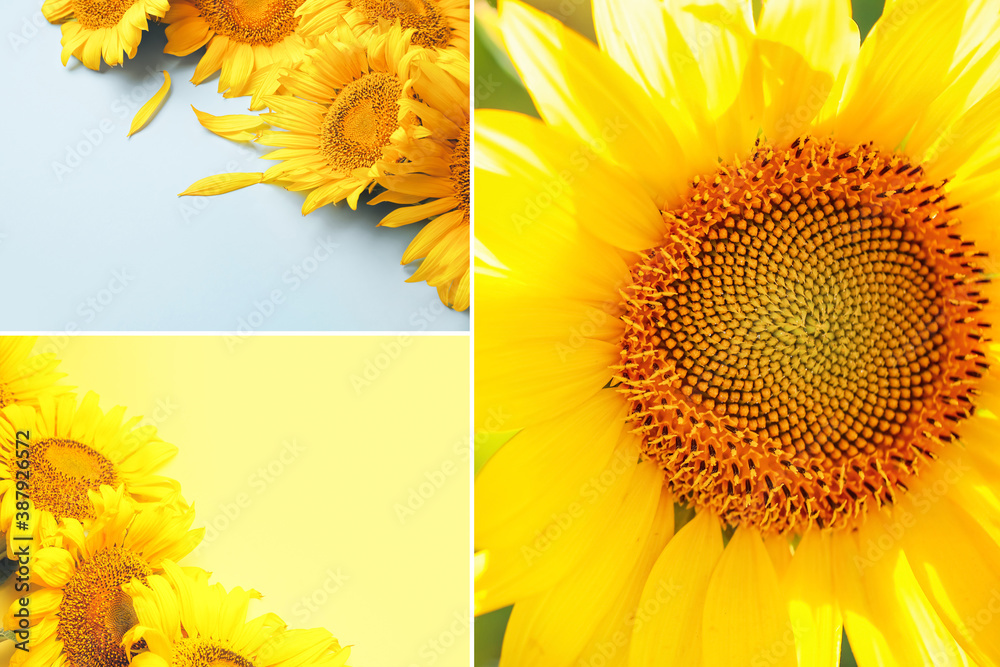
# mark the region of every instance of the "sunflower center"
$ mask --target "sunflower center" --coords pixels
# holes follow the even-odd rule
[[[58,638],[63,641],[69,664],[75,667],[91,667],[124,666],[128,664],[128,658],[121,645],[124,635],[138,621],[130,598],[120,587],[135,577],[144,582],[152,572],[147,562],[130,550],[122,547],[108,547],[98,552],[79,566],[63,590],[63,598],[59,607]]]
[[[60,518],[74,518],[81,521],[94,518],[94,511],[88,496],[88,490],[98,490],[103,485],[116,486],[118,479],[113,463],[95,450],[74,440],[59,438],[46,438],[31,443],[32,471],[30,486],[31,498],[37,508],[48,511]]]
[[[469,216],[470,212],[470,125],[466,123],[453,152],[450,166],[451,178],[456,194],[460,201],[462,210]]]
[[[370,168],[382,155],[382,150],[389,142],[390,136],[398,127],[399,100],[402,93],[402,85],[395,75],[374,72],[365,75],[344,87],[326,113],[320,136],[320,149],[334,168],[347,173],[360,168]]]
[[[248,658],[233,651],[221,642],[204,639],[182,639],[175,644],[171,667],[255,667],[255,663]]]
[[[643,455],[662,469],[679,500],[714,512],[733,525],[746,524],[771,532],[801,531],[813,523],[821,527],[850,525],[869,508],[891,502],[921,465],[955,437],[954,425],[972,413],[976,384],[987,368],[983,351],[989,325],[980,314],[987,302],[978,290],[983,282],[982,253],[954,232],[958,221],[940,183],[924,181],[922,168],[899,155],[805,137],[782,149],[758,145],[751,158],[694,181],[685,204],[664,213],[664,244],[644,254],[631,270],[618,387],[631,402],[631,422],[643,438]]]
[[[5,385],[0,384],[0,408],[5,407],[12,402],[12,395]]]
[[[354,0],[352,6],[363,12],[369,24],[376,26],[381,18],[391,23],[399,19],[402,29],[414,29],[413,43],[428,48],[445,48],[451,39],[451,31],[444,16],[433,0]]]
[[[304,0],[195,0],[196,5],[212,30],[218,34],[224,35],[238,42],[254,45],[273,45],[295,31],[299,23],[299,18],[294,14]]]
[[[92,30],[115,27],[121,20],[127,10],[135,4],[136,0],[73,0],[73,14],[80,25],[85,28]]]

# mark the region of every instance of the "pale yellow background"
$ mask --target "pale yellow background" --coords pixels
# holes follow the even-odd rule
[[[250,614],[275,611],[292,627],[327,626],[343,644],[354,645],[351,664],[356,667],[449,667],[469,664],[469,350],[467,337],[102,337],[41,339],[35,348],[58,351],[67,383],[100,393],[102,410],[120,404],[158,426],[161,436],[181,451],[164,473],[177,479],[198,513],[195,526],[209,526],[209,538],[185,563],[204,567],[226,586],[254,587],[266,596]]]

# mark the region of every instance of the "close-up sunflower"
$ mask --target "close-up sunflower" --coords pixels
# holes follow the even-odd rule
[[[50,23],[61,24],[62,36],[62,64],[67,65],[70,56],[76,57],[90,70],[100,70],[102,60],[110,66],[123,65],[125,58],[134,59],[143,34],[148,28],[149,20],[157,20],[165,16],[169,6],[168,0],[46,0],[42,6],[42,13]]]
[[[414,238],[402,258],[403,265],[422,258],[421,264],[407,282],[425,281],[436,288],[443,303],[457,310],[468,310],[470,299],[470,127],[468,106],[469,70],[468,61],[459,55],[450,70],[455,76],[445,76],[438,64],[422,61],[415,64],[421,76],[433,78],[435,85],[424,87],[422,100],[407,99],[400,102],[401,113],[411,113],[421,122],[417,125],[398,128],[400,160],[376,165],[381,173],[376,182],[386,189],[369,203],[387,201],[405,204],[382,219],[380,225],[395,227],[433,218]]]
[[[342,667],[350,656],[350,648],[343,648],[327,629],[289,630],[280,617],[271,612],[247,621],[248,607],[261,596],[257,591],[234,588],[227,592],[221,584],[208,585],[205,571],[185,571],[167,559],[162,565],[163,575],[149,575],[145,580],[134,579],[121,588],[130,596],[134,608],[135,624],[123,637],[123,644],[128,646],[143,645],[149,649],[139,654],[129,663],[137,667],[154,667],[227,665],[265,667]]]
[[[300,17],[297,12],[303,0],[268,0],[253,2],[238,0],[173,0],[165,17],[167,41],[164,52],[176,56],[186,56],[207,45],[206,51],[198,63],[191,80],[197,85],[221,70],[217,90],[226,97],[251,96],[259,87],[265,75],[259,73],[273,65],[275,74],[278,67],[291,65],[298,61],[314,43],[314,37],[304,37],[299,30],[301,22],[312,17],[311,12]],[[317,11],[323,13],[324,7],[317,7]]]
[[[118,406],[105,413],[100,408],[97,394],[89,391],[79,403],[75,395],[42,396],[37,407],[10,404],[0,412],[0,529],[7,537],[9,554],[15,552],[11,527],[15,517],[16,489],[23,449],[30,451],[29,492],[33,505],[30,530],[37,542],[45,540],[55,529],[59,520],[72,518],[87,526],[97,517],[89,495],[103,485],[120,486],[128,497],[142,503],[155,502],[179,496],[180,486],[175,480],[154,473],[177,454],[177,447],[161,441],[154,426],[140,425],[141,417],[125,418],[125,407]]]
[[[997,305],[995,212],[1000,194],[1000,1],[891,1],[862,43],[849,1],[767,0],[757,13],[749,0],[593,0],[596,44],[536,9],[508,0],[500,4],[498,26],[507,52],[541,119],[499,109],[477,111],[474,125],[477,263],[476,418],[482,432],[517,432],[486,463],[476,479],[477,614],[513,606],[504,637],[500,665],[711,665],[838,665],[847,642],[858,665],[992,665],[1000,662],[1000,397],[995,376]]]
[[[412,30],[411,36],[413,43],[426,48],[440,50],[455,50],[468,57],[470,41],[469,20],[469,2],[465,0],[304,0],[296,13],[302,18],[302,33],[309,35],[319,35],[328,31],[340,22],[344,22],[360,37],[364,39],[383,33],[387,25],[398,24],[405,30]]]
[[[12,404],[25,404],[37,406],[41,395],[56,395],[70,391],[70,386],[56,384],[65,374],[56,371],[59,362],[52,353],[31,354],[36,342],[36,337],[26,336],[1,336],[0,341],[0,409]]]
[[[29,650],[17,650],[9,663],[16,667],[91,667],[128,664],[129,656],[144,647],[123,644],[124,635],[136,622],[132,600],[121,587],[134,579],[145,581],[152,575],[161,573],[164,561],[178,561],[190,552],[202,538],[205,529],[189,530],[194,517],[194,511],[171,502],[139,506],[125,494],[123,485],[116,490],[106,485],[91,494],[91,501],[96,509],[96,518],[87,531],[76,519],[65,519],[60,524],[53,543],[35,552],[31,565]],[[24,606],[15,601],[4,619],[4,628],[21,627],[15,614]]]

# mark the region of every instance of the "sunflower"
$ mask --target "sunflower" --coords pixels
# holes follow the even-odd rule
[[[998,2],[891,2],[862,46],[847,1],[768,0],[756,20],[749,2],[594,0],[597,46],[523,3],[501,2],[499,23],[506,46],[543,120],[503,111],[478,111],[475,124],[477,232],[477,424],[481,430],[518,432],[483,468],[476,482],[477,612],[513,605],[501,665],[837,665],[844,630],[860,666],[1000,663],[1000,462],[994,325],[1000,323],[996,283],[1000,89]]]
[[[78,406],[75,395],[42,396],[37,411],[29,406],[11,405],[0,411],[0,530],[8,536],[8,550],[13,548],[11,525],[14,519],[18,480],[22,478],[20,463],[26,450],[30,461],[28,491],[33,504],[30,532],[37,538],[43,538],[53,532],[59,519],[71,518],[88,525],[97,517],[88,492],[98,490],[101,485],[122,486],[126,494],[140,502],[156,502],[179,494],[179,484],[174,480],[153,474],[177,453],[177,448],[157,438],[155,426],[139,426],[140,416],[124,421],[125,408],[119,406],[106,413],[100,410],[98,395],[90,391]]]
[[[297,13],[303,17],[302,29],[304,34],[318,36],[324,34],[343,20],[359,37],[366,38],[384,32],[387,25],[397,24],[406,30],[413,30],[412,42],[420,46],[431,49],[458,51],[468,57],[469,53],[469,22],[470,4],[464,0],[304,0]]]
[[[132,600],[121,588],[133,579],[144,581],[152,575],[160,573],[166,559],[176,561],[188,554],[201,540],[204,529],[189,531],[195,511],[172,503],[138,505],[127,496],[122,485],[115,490],[105,485],[97,492],[90,492],[90,498],[97,516],[87,531],[76,518],[61,521],[53,543],[35,552],[31,566],[29,651],[16,651],[10,665],[20,667],[102,667],[128,664],[128,657],[122,643],[126,633],[137,621]],[[15,600],[4,620],[6,628],[18,627],[14,613],[22,607]],[[130,651],[141,649],[130,645]]]
[[[191,81],[197,85],[221,69],[218,90],[227,98],[254,94],[264,77],[263,70],[271,67],[276,75],[279,66],[291,65],[301,59],[312,45],[314,39],[301,35],[300,23],[312,17],[311,11],[298,15],[302,0],[173,0],[165,18],[168,42],[163,51],[171,55],[186,56],[206,45],[207,49],[196,68]]]
[[[210,177],[214,183],[230,177],[234,189],[258,182],[274,183],[294,191],[308,191],[302,210],[305,215],[319,207],[346,199],[353,210],[360,195],[374,184],[377,160],[392,163],[401,159],[401,152],[391,139],[400,127],[418,123],[413,114],[400,114],[399,101],[428,94],[429,80],[411,80],[412,63],[424,55],[425,50],[410,46],[405,33],[396,27],[362,45],[345,27],[320,38],[317,49],[280,79],[288,93],[265,96],[264,100],[271,112],[258,116],[271,127],[257,132],[256,144],[279,148],[261,157],[281,161],[267,170],[261,178],[246,180],[239,174]],[[183,194],[203,194],[196,183]]]
[[[56,372],[59,361],[54,354],[30,355],[36,341],[36,337],[24,336],[0,336],[0,409],[12,404],[24,404],[37,406],[40,397],[44,395],[57,395],[69,391],[71,387],[54,384],[66,374]]]
[[[123,64],[125,54],[130,59],[135,56],[144,31],[148,30],[148,19],[158,19],[164,17],[169,6],[168,0],[45,0],[41,12],[50,23],[61,24],[62,36],[62,63],[66,65],[71,55],[76,57],[92,70],[100,70],[102,56],[104,62],[111,66]]]
[[[255,591],[235,588],[228,592],[221,584],[207,585],[207,573],[195,572],[193,576],[170,561],[164,561],[162,575],[152,575],[143,580],[136,579],[122,588],[132,598],[137,622],[124,636],[124,645],[145,644],[149,651],[140,654],[130,663],[136,667],[153,667],[225,665],[263,667],[341,667],[349,657],[350,649],[341,647],[327,630],[287,630],[283,621],[272,612],[246,621],[250,601],[262,597]]]
[[[461,312],[469,308],[470,149],[470,131],[468,99],[469,85],[469,62],[462,56],[451,58],[452,66],[448,68],[455,76],[438,76],[433,86],[427,86],[423,100],[405,99],[400,104],[402,113],[413,113],[421,125],[398,129],[400,161],[377,165],[381,175],[376,182],[387,190],[369,203],[387,201],[412,205],[399,208],[382,219],[381,225],[396,227],[434,217],[415,237],[401,259],[403,264],[422,258],[423,262],[407,282],[426,281],[437,288],[441,302]],[[442,64],[424,60],[415,65],[421,76],[433,77]]]

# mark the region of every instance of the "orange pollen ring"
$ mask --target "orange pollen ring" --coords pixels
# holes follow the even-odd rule
[[[192,0],[210,27],[215,33],[245,44],[270,46],[276,44],[295,31],[299,24],[299,17],[294,14],[304,0]]]
[[[772,534],[800,532],[809,527],[855,526],[869,508],[892,503],[923,464],[956,438],[955,425],[973,413],[977,384],[988,368],[983,350],[991,323],[984,321],[984,253],[955,233],[957,208],[946,201],[943,182],[926,182],[921,168],[900,155],[804,137],[781,149],[758,144],[751,158],[694,181],[684,204],[662,214],[665,226],[663,245],[646,252],[632,267],[626,302],[617,387],[629,400],[631,425],[642,437],[642,456],[661,468],[677,500],[714,513],[731,525],[747,525]]]
[[[95,30],[102,28],[111,28],[117,26],[127,10],[135,4],[137,0],[73,0],[72,7],[72,14],[80,25],[86,29]]]

